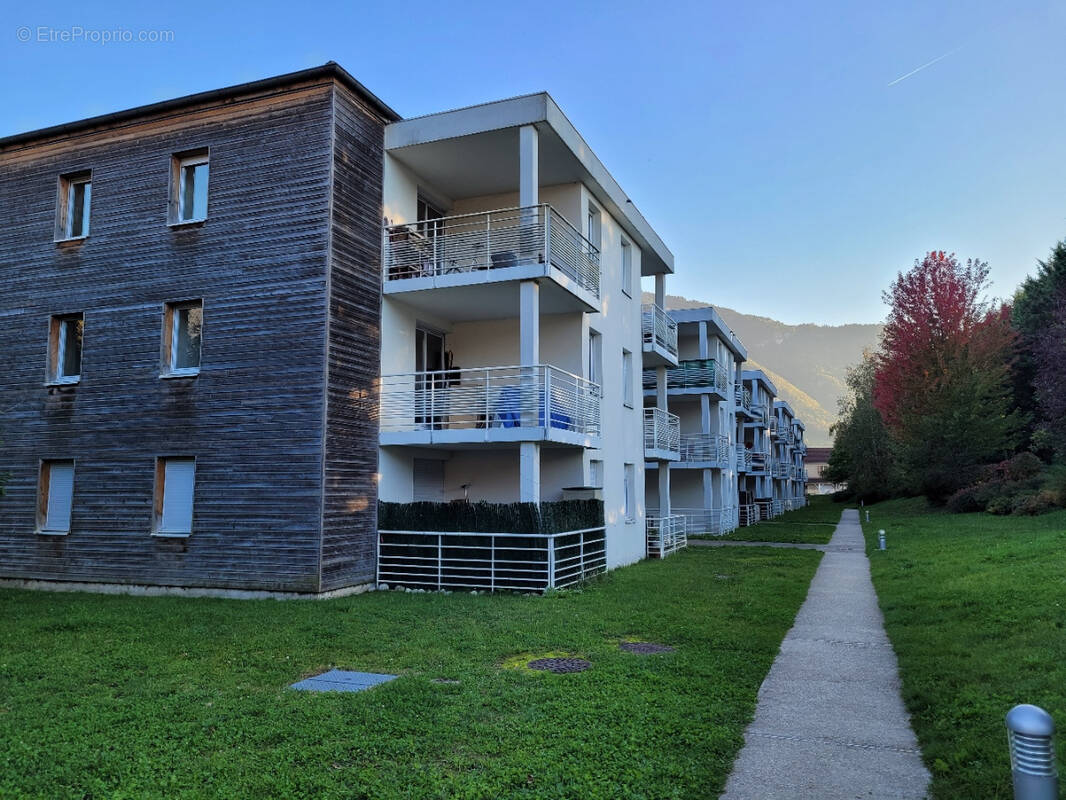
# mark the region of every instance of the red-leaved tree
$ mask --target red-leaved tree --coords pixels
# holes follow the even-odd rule
[[[983,297],[988,285],[988,264],[972,259],[962,265],[953,254],[931,251],[907,273],[901,273],[883,297],[891,309],[885,325],[874,385],[874,403],[896,442],[910,489],[939,500],[972,481],[982,465],[1002,457],[1012,448],[1018,421],[1010,412],[1010,365],[1014,355],[1015,333],[1011,327],[1009,306],[991,304]]]

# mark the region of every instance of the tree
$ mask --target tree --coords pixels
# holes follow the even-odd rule
[[[864,351],[862,362],[847,371],[846,378],[847,393],[839,400],[839,421],[831,428],[834,444],[824,476],[835,483],[847,483],[848,493],[858,499],[870,502],[888,497],[898,492],[899,480],[891,439],[873,402],[873,391],[877,360],[873,354]]]
[[[1047,325],[1033,340],[1032,348],[1027,354],[1034,364],[1032,390],[1041,418],[1041,428],[1048,438],[1053,449],[1059,458],[1066,458],[1066,286],[1060,293]]]
[[[935,250],[899,276],[883,297],[890,308],[874,378],[873,401],[897,447],[899,462],[907,489],[939,501],[976,479],[983,465],[1007,456],[1017,441],[1019,414],[1012,410],[1011,368],[1017,337],[1010,323],[1010,307],[992,305],[983,297],[988,285],[988,263],[970,259],[963,266],[954,255]]]
[[[1033,437],[1034,446],[1039,444],[1042,432],[1050,433],[1057,450],[1062,456],[1064,443],[1060,430],[1056,433],[1062,415],[1053,395],[1046,393],[1052,385],[1061,383],[1064,379],[1056,373],[1062,369],[1061,361],[1046,361],[1043,356],[1055,353],[1054,343],[1047,340],[1048,333],[1062,318],[1062,298],[1066,296],[1066,239],[1057,243],[1046,261],[1038,262],[1038,274],[1026,278],[1015,293],[1012,309],[1012,323],[1020,336],[1018,357],[1013,368],[1015,407],[1032,420],[1026,434]],[[1042,396],[1051,403],[1050,407],[1038,398]]]

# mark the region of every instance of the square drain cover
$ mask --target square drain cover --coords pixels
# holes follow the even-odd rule
[[[358,692],[395,679],[396,675],[370,673],[334,669],[327,672],[300,681],[291,685],[293,689],[310,691],[327,692]]]

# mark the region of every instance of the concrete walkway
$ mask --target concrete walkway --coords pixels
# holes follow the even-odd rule
[[[761,800],[813,798],[828,800],[862,798],[925,798],[930,777],[924,765],[901,698],[896,657],[885,633],[856,511],[846,510],[826,550],[800,611],[760,689],[755,718],[745,732],[745,743],[734,765],[722,800]]]

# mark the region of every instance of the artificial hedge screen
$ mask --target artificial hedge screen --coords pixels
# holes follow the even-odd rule
[[[380,530],[403,531],[432,531],[449,532],[549,534],[604,526],[603,502],[599,500],[565,500],[537,504],[529,502],[503,503],[473,502],[415,502],[409,503],[379,502],[378,525]]]

